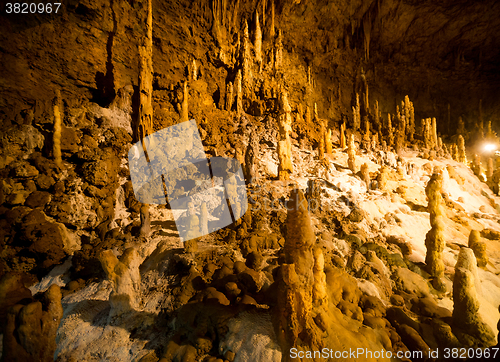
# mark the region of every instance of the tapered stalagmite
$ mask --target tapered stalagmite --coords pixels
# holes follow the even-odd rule
[[[487,264],[489,259],[486,253],[486,244],[481,238],[480,234],[478,230],[472,230],[469,236],[468,245],[473,251],[477,261],[477,265],[480,267],[485,267]]]
[[[356,163],[355,159],[356,151],[355,145],[354,134],[350,132],[349,136],[348,147],[347,151],[348,155],[348,166],[350,170],[354,173],[356,172]]]
[[[409,142],[413,142],[414,134],[415,130],[414,109],[413,102],[411,102],[408,96],[408,95],[405,96],[404,107],[404,115],[406,119],[407,125],[407,132],[408,140]]]
[[[491,345],[494,340],[494,335],[491,329],[487,324],[483,322],[479,312],[480,303],[478,297],[479,291],[477,290],[479,279],[475,271],[476,265],[476,259],[471,249],[467,248],[461,248],[455,268],[455,273],[453,283],[453,325],[461,329],[467,333],[479,339],[484,345]]]
[[[458,162],[460,162],[466,164],[467,164],[467,160],[465,147],[465,143],[464,139],[462,135],[459,135],[458,140]]]
[[[144,237],[148,237],[151,231],[151,226],[150,228],[151,222],[150,218],[149,205],[147,204],[142,204],[141,208],[140,209],[140,217],[141,225],[139,235]]]
[[[53,101],[54,126],[53,135],[53,154],[55,162],[59,167],[62,167],[61,140],[61,131],[62,123],[60,110],[61,102],[61,98],[60,91],[56,89],[56,96]]]
[[[471,168],[475,176],[481,179],[481,160],[479,155],[478,154],[474,154],[473,159],[471,164]]]
[[[433,148],[436,148],[438,143],[437,128],[437,123],[436,118],[432,118],[431,122],[432,136],[432,144]]]
[[[316,297],[314,301],[321,302],[324,296],[319,286],[315,287],[315,259],[313,253],[313,246],[316,239],[307,207],[307,201],[300,190],[293,190],[288,202],[287,233],[284,246],[285,263],[281,265],[282,279],[279,284],[278,295],[278,301],[281,313],[279,317],[278,338],[288,350],[297,344],[298,339],[307,340],[311,332],[310,327],[313,323],[311,314],[313,301],[313,289]],[[320,269],[321,259],[317,254],[316,268]],[[317,279],[322,280],[319,274]]]
[[[346,125],[344,120],[341,124],[340,129],[340,147],[341,149],[345,149],[347,147],[346,136],[345,131],[346,133]]]
[[[458,148],[457,144],[453,144],[451,147],[451,155],[453,160],[455,161],[459,161],[459,155]]]
[[[388,147],[392,147],[394,144],[394,129],[392,125],[392,123],[391,114],[388,114],[387,127],[387,145]]]
[[[428,200],[428,209],[430,216],[431,229],[426,235],[425,244],[427,249],[425,261],[430,275],[438,279],[443,277],[444,271],[443,252],[445,244],[444,235],[444,213],[442,208],[443,200],[441,195],[441,191],[443,182],[443,177],[441,172],[435,172],[431,177],[425,189]]]
[[[333,150],[332,148],[332,144],[331,135],[332,137],[331,129],[328,129],[327,133],[326,131],[325,134],[325,152],[328,154],[332,154]]]
[[[291,141],[290,136],[292,119],[291,112],[291,108],[288,102],[287,93],[283,90],[280,94],[280,115],[278,120],[279,130],[278,152],[279,168],[278,166],[279,178],[281,180],[287,180],[293,171],[293,166],[291,157],[292,153]]]
[[[191,77],[193,81],[196,81],[198,78],[198,67],[195,59],[193,59],[191,67]]]
[[[183,88],[183,92],[182,111],[181,121],[186,123],[189,119],[188,104],[188,99],[189,95],[188,90],[188,82],[186,81],[184,81]]]
[[[492,181],[494,170],[494,165],[493,158],[489,157],[487,163],[487,168],[486,173],[487,181],[490,182]]]

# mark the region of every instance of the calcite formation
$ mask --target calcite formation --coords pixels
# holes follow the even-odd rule
[[[349,136],[348,147],[347,151],[348,157],[348,166],[350,170],[354,173],[356,172],[356,148],[354,138],[354,134],[350,132]]]
[[[99,260],[103,269],[112,285],[112,292],[110,295],[111,310],[109,316],[111,318],[117,317],[123,314],[139,308],[139,299],[137,295],[140,287],[141,279],[139,271],[139,267],[141,260],[135,248],[132,247],[125,250],[119,260],[112,250],[103,250],[99,256]]]
[[[293,171],[292,156],[292,148],[290,135],[292,119],[291,114],[291,108],[288,102],[287,93],[283,90],[280,95],[280,109],[281,113],[278,120],[279,129],[278,152],[279,167],[278,170],[280,180],[288,180]]]
[[[54,128],[53,133],[53,154],[55,162],[60,167],[62,166],[61,143],[61,127],[62,123],[60,109],[62,100],[61,99],[60,91],[56,89],[56,96],[53,101]]]
[[[465,142],[464,137],[460,134],[458,137],[458,162],[462,162],[461,163],[467,164],[467,159],[465,146]]]
[[[322,278],[320,269],[321,261],[319,252],[316,252],[316,262],[313,252],[313,246],[315,242],[315,236],[307,208],[307,202],[300,190],[293,190],[288,203],[287,228],[287,234],[284,247],[285,257],[285,263],[281,265],[282,280],[279,287],[278,302],[282,309],[277,332],[283,348],[287,350],[302,343],[310,344],[314,338],[312,327],[312,319],[313,289],[316,303],[321,303],[325,297],[321,285],[315,285],[315,262],[316,264],[316,281],[321,282]]]
[[[485,267],[488,263],[488,257],[486,253],[486,243],[481,240],[481,236],[478,230],[471,230],[469,237],[468,244],[469,248],[471,248],[477,260],[477,265],[480,267]]]
[[[44,294],[42,301],[34,301],[26,305],[17,304],[9,309],[5,326],[3,340],[3,355],[2,357],[4,361],[33,361],[48,362],[54,360],[54,353],[56,349],[56,335],[59,324],[63,315],[63,308],[61,304],[62,293],[59,286],[53,283]]]
[[[431,229],[426,235],[425,244],[427,249],[425,261],[428,269],[429,274],[435,278],[435,285],[442,287],[440,280],[443,276],[444,271],[443,252],[445,244],[444,235],[444,224],[443,199],[441,195],[441,191],[443,182],[443,177],[441,172],[435,172],[431,177],[425,189],[428,201],[428,209],[430,216]]]

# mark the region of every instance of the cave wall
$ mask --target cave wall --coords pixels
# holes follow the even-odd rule
[[[284,77],[293,107],[299,103],[312,108],[317,102],[319,116],[338,122],[343,117],[351,117],[356,92],[361,92],[360,68],[364,69],[370,89],[370,103],[379,100],[381,111],[395,113],[395,107],[407,93],[415,104],[417,125],[422,117],[437,116],[439,132],[447,133],[460,115],[471,128],[477,118],[481,98],[484,122],[491,120],[495,129],[498,111],[496,91],[500,82],[500,77],[496,65],[500,48],[494,30],[499,28],[497,2],[383,0],[331,1],[280,0],[275,2],[275,35],[281,28],[287,68]],[[1,72],[0,117],[3,122],[14,119],[21,111],[35,107],[35,117],[49,117],[51,100],[59,87],[66,103],[73,106],[89,100],[105,106],[111,102],[120,88],[130,84],[137,86],[138,70],[138,44],[144,31],[145,1],[73,0],[64,3],[58,14],[1,14],[0,35]],[[218,42],[214,34],[214,9],[220,9],[219,17],[224,29],[225,46],[234,47],[247,19],[251,33],[255,23],[255,10],[259,11],[263,37],[263,48],[269,51],[273,45],[271,37],[271,1],[178,1],[153,1],[154,93],[156,126],[161,127],[173,121],[180,82],[187,78],[188,66],[195,58],[216,106],[224,96],[226,82],[235,80],[237,63],[217,63]],[[313,79],[312,92],[306,89],[308,66]],[[446,123],[449,103],[451,126]]]

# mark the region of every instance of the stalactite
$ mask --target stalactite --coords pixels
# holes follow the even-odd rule
[[[369,13],[368,16],[363,19],[364,40],[365,54],[365,60],[368,61],[369,59],[369,49],[370,41],[371,27],[371,23]]]
[[[231,111],[233,106],[234,98],[233,84],[230,82],[229,82],[226,87],[226,99],[225,108],[227,111]]]
[[[414,113],[413,103],[412,103],[409,98],[407,94],[405,97],[404,106],[404,116],[406,121],[408,141],[413,143],[414,134],[415,130]]]
[[[153,80],[153,64],[152,59],[153,55],[152,34],[152,0],[148,0],[148,4],[146,26],[146,36],[143,37],[141,46],[139,46],[139,92],[140,96],[139,103],[139,111],[138,115],[139,119],[138,126],[138,134],[139,140],[141,140],[154,132],[153,125],[153,110],[152,106]]]
[[[212,0],[211,3],[212,13],[212,17],[213,19],[211,31],[212,31],[212,36],[213,36],[216,43],[220,48],[223,44],[222,40],[222,36],[220,20],[221,17],[220,0]]]
[[[236,89],[236,108],[238,116],[242,114],[243,114],[243,102],[242,77],[241,70],[238,70],[235,81]]]
[[[186,81],[184,81],[183,88],[183,95],[182,108],[182,112],[181,121],[184,122],[188,121],[189,120],[188,105],[188,82]]]
[[[260,65],[262,61],[262,33],[259,20],[259,15],[258,11],[256,11],[255,18],[255,26],[254,39],[255,57],[258,64]]]
[[[278,152],[279,166],[278,171],[280,180],[288,180],[293,170],[293,166],[291,158],[292,156],[292,151],[290,135],[292,119],[291,114],[291,108],[288,102],[287,94],[285,90],[280,91],[280,115],[278,120],[279,130]]]
[[[251,57],[250,43],[249,34],[249,30],[247,21],[245,19],[244,28],[243,43],[242,66],[243,70],[242,75],[242,79],[243,95],[246,97],[250,97],[252,92],[252,82],[253,74],[252,76],[251,66],[252,62]]]
[[[369,114],[369,90],[367,80],[363,68],[361,68],[361,77],[363,85],[363,112],[359,112],[366,116]]]
[[[282,35],[282,31],[280,28],[278,31],[278,37],[277,37],[275,49],[276,49],[275,54],[275,70],[276,72],[281,71],[281,69],[283,65],[283,52]]]
[[[273,41],[275,36],[275,21],[274,23],[275,17],[275,7],[274,0],[270,0],[271,2],[271,16],[270,33],[270,37],[271,41]]]
[[[61,95],[58,89],[56,91],[56,95],[53,101],[54,126],[53,135],[53,154],[55,162],[59,167],[62,167],[61,141],[62,122],[60,110],[61,100]]]

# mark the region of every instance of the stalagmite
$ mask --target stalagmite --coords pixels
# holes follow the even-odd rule
[[[346,138],[346,133],[345,135],[346,129],[346,125],[344,120],[341,124],[340,131],[340,147],[341,149],[345,149],[347,147]]]
[[[112,250],[106,250],[100,253],[99,260],[101,265],[112,285],[112,291],[109,297],[111,306],[110,317],[118,316],[122,314],[139,308],[139,299],[137,296],[140,286],[141,278],[140,279],[139,266],[141,261],[134,247],[132,247],[125,250],[119,261]]]
[[[196,252],[198,249],[197,243],[197,239],[200,235],[200,230],[201,228],[200,221],[196,213],[193,201],[188,203],[186,228],[187,228],[186,236],[186,240],[184,240],[184,248],[186,252],[191,253]]]
[[[356,105],[352,107],[353,115],[353,130],[354,132],[358,130],[360,126],[361,119],[360,118],[360,109],[359,94],[356,94]]]
[[[183,93],[182,110],[181,122],[186,122],[189,120],[188,105],[188,86],[187,81],[184,81],[183,88]]]
[[[280,93],[280,113],[278,121],[279,129],[278,154],[279,165],[278,170],[280,180],[288,180],[293,170],[293,166],[291,158],[292,154],[291,140],[290,137],[292,117],[291,116],[291,108],[289,104],[286,91],[282,90]]]
[[[315,265],[319,272],[321,262],[319,254],[315,262],[313,248],[315,237],[307,206],[307,202],[300,190],[293,190],[287,205],[288,214],[287,219],[287,233],[284,246],[285,263],[281,265],[281,271],[282,279],[279,283],[278,294],[277,298],[280,312],[278,319],[278,338],[281,342],[283,350],[288,350],[296,345],[300,340],[309,340],[313,339],[311,327],[313,323],[311,314],[313,305],[313,289],[315,293],[315,301],[320,303],[325,299],[318,282],[323,278],[317,274],[318,283],[315,283]]]
[[[258,11],[256,11],[255,18],[255,23],[254,41],[255,57],[258,64],[262,63],[262,33],[259,20],[259,15]]]
[[[409,142],[413,142],[415,128],[414,111],[413,102],[411,102],[408,96],[408,95],[405,96],[404,107],[404,114],[407,124],[407,132],[408,140]]]
[[[394,137],[395,139],[394,132],[394,128],[392,127],[392,123],[391,116],[392,115],[388,114],[387,131],[387,145],[388,147],[392,147],[394,144]]]
[[[487,264],[489,259],[486,253],[486,244],[483,240],[482,242],[479,231],[475,230],[471,230],[469,237],[468,244],[469,248],[473,251],[477,261],[477,266],[481,267],[485,267]]]
[[[354,138],[354,134],[351,132],[349,135],[349,139],[347,152],[348,156],[348,166],[350,170],[354,173],[356,172],[356,163],[355,159],[356,151]]]
[[[226,87],[226,100],[225,107],[226,111],[231,111],[232,109],[233,104],[234,100],[233,85],[231,82],[229,82]]]
[[[61,98],[60,91],[56,89],[56,96],[53,101],[54,124],[53,137],[53,154],[55,162],[59,167],[62,167],[61,140],[61,131],[62,123],[60,110],[61,102]]]
[[[434,287],[439,290],[442,290],[444,286],[442,280],[444,273],[443,251],[445,246],[444,235],[444,213],[442,208],[443,200],[441,194],[443,179],[441,172],[435,172],[431,177],[425,189],[428,200],[428,210],[430,214],[430,219],[431,229],[426,235],[425,244],[427,249],[425,261],[429,274],[435,278],[433,282]]]
[[[473,159],[471,165],[471,169],[473,172],[475,176],[481,179],[482,178],[481,171],[481,160],[479,155],[478,154],[474,154]]]
[[[236,108],[238,116],[244,113],[243,106],[243,102],[242,77],[241,70],[238,70],[235,81],[236,91]]]
[[[489,157],[487,162],[487,166],[486,177],[488,182],[492,182],[493,175],[494,171],[494,165],[493,167],[494,161],[493,163],[493,158]]]
[[[151,226],[150,228],[151,223],[149,209],[149,205],[147,204],[142,204],[140,210],[140,217],[141,225],[139,233],[140,236],[144,237],[148,237],[151,232]]]
[[[316,247],[313,252],[314,259],[313,274],[314,281],[313,286],[312,293],[313,301],[314,305],[319,306],[327,305],[328,301],[328,296],[326,288],[326,276],[324,270],[324,257],[322,249],[318,247]]]
[[[332,154],[333,152],[331,137],[332,135],[331,129],[328,129],[327,133],[326,131],[325,134],[325,152],[328,154]]]
[[[485,345],[491,345],[494,341],[494,335],[490,327],[482,321],[479,311],[480,306],[478,297],[477,284],[479,281],[477,277],[471,269],[476,268],[476,261],[473,252],[468,248],[461,248],[455,269],[455,273],[453,283],[453,325],[463,330],[464,332],[477,338]]]
[[[432,148],[436,149],[438,143],[437,128],[437,123],[436,118],[433,117],[431,123],[431,127],[432,131],[431,136],[432,134]]]
[[[458,148],[457,144],[453,144],[452,146],[451,144],[451,155],[453,160],[455,161],[459,161],[459,155],[458,157],[459,151],[458,153]]]
[[[465,143],[464,139],[462,135],[459,135],[458,140],[458,161],[467,165],[467,160],[465,147]]]
[[[374,122],[373,127],[375,133],[376,131],[379,135],[381,131],[381,117],[379,108],[379,104],[378,100],[376,100],[375,105],[373,121]]]

